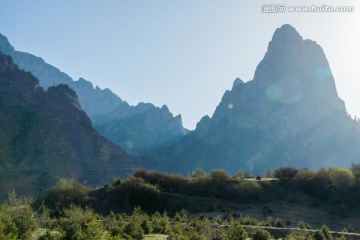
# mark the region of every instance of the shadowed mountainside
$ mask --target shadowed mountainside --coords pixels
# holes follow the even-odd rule
[[[8,190],[15,189],[21,193],[39,194],[63,177],[77,179],[92,185],[102,184],[107,181],[111,181],[113,177],[120,176],[125,177],[132,172],[132,167],[136,167],[134,159],[130,157],[122,150],[96,132],[93,128],[90,120],[80,106],[75,92],[67,86],[62,84],[55,87],[50,87],[46,92],[39,86],[39,82],[31,73],[20,70],[12,61],[10,57],[0,53],[0,183],[1,193],[6,194]]]

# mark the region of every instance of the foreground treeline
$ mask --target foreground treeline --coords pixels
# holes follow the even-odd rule
[[[222,210],[222,200],[230,200],[239,203],[248,203],[265,202],[277,200],[286,201],[292,203],[309,203],[316,208],[324,205],[331,206],[331,213],[340,217],[345,217],[355,208],[359,207],[360,201],[360,167],[354,165],[352,169],[342,168],[336,168],[322,169],[316,172],[305,169],[280,168],[270,173],[265,177],[253,177],[247,173],[241,173],[231,176],[221,170],[215,170],[207,174],[199,169],[195,170],[188,179],[181,176],[152,171],[140,170],[126,180],[114,179],[113,183],[98,189],[91,190],[77,182],[62,180],[41,199],[51,209],[67,207],[72,203],[83,206],[92,206],[98,213],[107,214],[111,211],[118,212],[131,212],[133,208],[139,206],[145,211],[152,213],[156,211],[174,213],[184,209],[191,213]],[[77,185],[72,187],[66,185]]]
[[[207,174],[201,169],[195,170],[188,179],[180,176],[151,171],[141,170],[134,174],[135,178],[140,179],[145,183],[155,187],[160,191],[192,196],[234,200],[241,202],[254,202],[259,201],[263,202],[275,200],[284,200],[295,203],[304,201],[305,199],[312,202],[314,206],[321,206],[321,204],[332,204],[337,206],[341,209],[333,209],[339,214],[346,215],[347,208],[358,207],[360,203],[360,165],[354,165],[351,169],[345,168],[337,168],[321,169],[316,172],[311,171],[307,169],[281,168],[267,174],[267,176],[259,176],[253,177],[248,173],[238,173],[232,177],[222,170],[215,170]]]
[[[31,240],[107,240],[134,239],[143,239],[148,234],[164,234],[171,240],[206,240],[210,239],[219,240],[243,240],[247,239],[260,240],[273,239],[273,236],[262,227],[267,226],[273,226],[278,227],[276,222],[270,218],[260,221],[247,217],[239,217],[235,218],[230,214],[223,218],[192,217],[184,210],[170,216],[167,212],[150,214],[142,212],[140,208],[135,208],[131,214],[117,213],[111,212],[104,216],[94,212],[90,207],[83,207],[72,204],[65,208],[49,209],[43,203],[34,210],[31,200],[23,198],[18,198],[15,193],[10,193],[8,199],[0,206],[0,239],[5,240],[14,240],[18,239]],[[314,232],[294,231],[287,235],[286,239],[293,240],[297,239],[318,240],[325,240],[346,239],[342,236],[335,238],[326,226]],[[250,228],[245,226],[254,226]],[[66,187],[70,187],[71,183]]]
[[[354,166],[350,169],[342,168],[322,169],[316,172],[305,169],[281,168],[269,173],[267,177],[261,176],[253,177],[248,173],[241,173],[231,176],[221,170],[215,170],[207,174],[200,169],[195,170],[189,178],[152,171],[140,170],[126,180],[114,179],[112,183],[96,189],[89,188],[73,180],[62,179],[42,197],[34,200],[18,197],[13,191],[0,207],[0,239],[37,239],[41,240],[60,239],[78,240],[87,239],[141,239],[148,233],[164,234],[174,239],[271,239],[270,233],[261,227],[287,228],[290,224],[278,219],[268,217],[261,221],[231,213],[226,214],[227,209],[222,206],[223,202],[230,201],[238,203],[262,203],[274,200],[282,200],[296,204],[310,203],[313,207],[330,206],[333,214],[345,217],[354,209],[359,208],[360,198],[360,166]],[[325,226],[316,232],[293,232],[287,235],[286,239],[335,239]],[[224,217],[195,217],[190,213],[200,213],[213,211],[224,212]],[[301,229],[310,229],[308,224],[301,222],[297,226]],[[245,226],[259,226],[256,228],[249,228]]]

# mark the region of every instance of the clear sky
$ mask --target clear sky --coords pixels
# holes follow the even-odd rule
[[[275,29],[286,23],[293,25],[303,37],[317,41],[323,48],[328,58],[336,82],[339,95],[345,102],[350,114],[360,116],[360,2],[356,0],[311,0],[273,0],[180,0],[66,0],[0,0],[0,33],[5,35],[17,50],[28,52],[41,57],[76,80],[83,77],[102,88],[109,88],[133,106],[139,102],[151,102],[158,106],[166,104],[175,115],[182,114],[184,126],[193,129],[202,116],[212,114],[225,91],[231,88],[233,80],[237,77],[247,81],[252,79],[257,65],[264,55]],[[261,13],[262,4],[309,5],[354,6],[356,10],[352,13]]]

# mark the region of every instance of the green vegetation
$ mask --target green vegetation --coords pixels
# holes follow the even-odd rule
[[[34,200],[16,196],[15,192],[10,192],[7,198],[0,207],[0,239],[9,240],[23,239],[46,240],[92,240],[149,239],[218,239],[231,240],[252,239],[257,240],[278,238],[277,229],[283,229],[293,223],[273,217],[273,209],[263,202],[275,200],[287,200],[296,201],[296,196],[305,195],[310,199],[316,199],[318,207],[324,205],[335,206],[337,202],[341,209],[356,208],[359,203],[359,174],[351,169],[338,168],[322,169],[316,172],[286,168],[275,170],[272,174],[276,179],[262,177],[258,180],[246,178],[241,173],[231,176],[221,170],[215,170],[208,174],[199,169],[193,172],[190,178],[150,171],[141,170],[126,180],[114,179],[112,185],[97,189],[91,189],[73,180],[61,179],[44,197]],[[223,212],[222,204],[227,201],[249,203],[262,203],[264,219],[256,219],[225,211],[222,215],[210,216],[193,213],[214,211]],[[343,239],[339,235],[333,236],[328,227],[324,226],[318,230],[312,230],[308,223],[300,221],[297,228],[286,233],[281,239],[290,239],[326,240]],[[186,196],[197,199],[189,203]],[[358,166],[352,168],[358,171]],[[349,195],[354,199],[347,199]],[[296,227],[296,222],[292,224]]]

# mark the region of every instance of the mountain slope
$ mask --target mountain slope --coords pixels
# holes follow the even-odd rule
[[[165,105],[161,109],[151,104],[139,104],[135,107],[130,105],[108,89],[100,89],[97,85],[94,89],[92,83],[82,78],[76,81],[50,64],[48,64],[42,59],[31,54],[17,51],[14,48],[9,42],[6,37],[0,34],[0,51],[12,57],[14,62],[22,69],[30,72],[39,79],[40,85],[46,89],[59,84],[66,84],[76,91],[82,108],[87,113],[96,129],[104,136],[131,154],[139,154],[173,141],[185,135],[187,131],[183,126],[180,114],[174,117]],[[143,106],[147,106],[145,112]]]
[[[245,83],[237,78],[231,90],[226,92],[211,118],[206,116],[198,124],[195,131],[190,133],[174,145],[153,156],[149,157],[155,163],[160,159],[159,169],[185,173],[197,167],[206,169],[221,168],[231,172],[239,170],[247,170],[258,173],[281,166],[307,167],[315,169],[321,167],[341,165],[347,166],[360,160],[360,127],[358,123],[347,116],[344,102],[338,97],[333,77],[328,63],[324,53],[320,46],[315,42],[303,39],[291,25],[285,25],[275,31],[267,52],[257,68],[253,80]]]
[[[60,177],[74,178],[92,185],[104,184],[116,176],[124,177],[131,173],[131,168],[136,167],[135,161],[122,150],[98,134],[93,128],[90,120],[80,106],[75,92],[66,85],[61,84],[55,87],[50,87],[46,92],[39,86],[39,82],[31,73],[20,70],[13,63],[10,57],[0,53],[0,185],[1,193],[5,194],[12,189],[16,189],[18,192],[36,194],[42,193],[47,187],[52,186]]]

